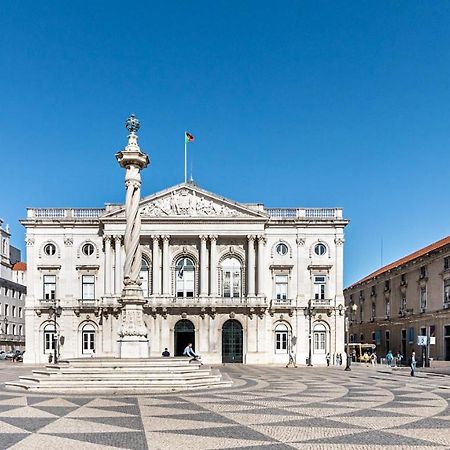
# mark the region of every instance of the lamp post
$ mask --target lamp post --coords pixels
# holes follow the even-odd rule
[[[312,305],[312,301],[311,298],[308,302],[308,306],[304,311],[305,315],[308,317],[309,326],[308,345],[309,343],[308,352],[308,361],[307,366],[312,367],[312,318],[316,313],[315,309]]]
[[[58,346],[59,340],[57,330],[57,316],[61,315],[62,310],[61,306],[57,305],[56,300],[57,299],[54,299],[53,304],[49,309],[50,316],[53,316],[54,332],[54,338],[53,342],[54,346],[54,356],[53,360],[54,364],[57,364],[59,356],[58,353]]]
[[[346,364],[345,371],[351,371],[351,366],[350,345],[349,347],[350,341],[350,337],[349,328],[350,320],[353,314],[357,310],[358,306],[354,303],[353,303],[346,308],[345,326],[347,344],[346,347]]]

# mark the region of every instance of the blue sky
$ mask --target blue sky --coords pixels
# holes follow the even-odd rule
[[[0,24],[3,38],[0,42],[0,142],[1,192],[0,215],[11,225],[14,243],[23,248],[23,230],[19,222],[28,206],[102,206],[104,202],[119,202],[124,199],[123,174],[113,155],[126,144],[125,118],[133,111],[141,119],[140,143],[153,162],[143,175],[144,196],[183,180],[183,133],[186,128],[197,137],[192,149],[194,177],[201,187],[242,202],[263,202],[268,206],[342,206],[351,223],[347,229],[345,283],[351,283],[380,266],[380,243],[383,238],[385,264],[449,234],[450,210],[448,205],[450,152],[450,2],[434,2],[228,1],[117,2],[1,1]]]

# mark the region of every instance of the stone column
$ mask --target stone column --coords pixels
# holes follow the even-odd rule
[[[257,286],[257,292],[258,296],[264,296],[264,252],[266,241],[265,236],[261,235],[257,237],[258,239],[257,274],[258,283]]]
[[[142,293],[140,275],[142,259],[142,250],[140,245],[141,229],[141,219],[139,208],[141,197],[141,170],[147,167],[149,163],[148,155],[141,151],[137,141],[137,132],[140,126],[139,122],[133,114],[126,122],[126,127],[129,133],[128,138],[128,145],[121,151],[116,154],[116,158],[120,166],[126,170],[125,178],[126,194],[125,208],[126,224],[124,239],[125,254],[124,273],[124,287],[120,301],[122,302],[121,323],[118,330],[119,357],[124,358],[137,358],[148,357],[149,352],[148,339],[148,332],[143,315],[143,305],[146,301]]]
[[[202,234],[200,237],[200,296],[208,296],[207,275],[207,242],[208,236]]]
[[[216,245],[218,236],[214,235],[209,235],[210,241],[210,296],[218,296],[217,287],[217,250]]]
[[[107,235],[108,236],[104,236],[105,255],[104,266],[104,278],[105,282],[104,289],[105,295],[107,296],[111,294],[111,279],[112,271],[111,262],[112,264],[111,257],[111,243],[112,237]]]
[[[304,295],[304,284],[302,280],[302,272],[307,265],[304,263],[303,256],[303,252],[305,247],[306,237],[300,236],[296,238],[297,249],[296,254],[296,294],[297,306],[299,306],[303,303],[305,298]]]
[[[248,275],[247,284],[247,296],[250,297],[255,296],[255,235],[247,235],[248,241],[247,264],[247,271]]]
[[[121,277],[121,236],[117,235],[118,236],[114,236],[115,248],[115,292],[116,294],[120,294],[122,289],[122,284],[123,280]]]
[[[152,249],[152,295],[160,295],[160,258],[159,260],[160,255],[159,242],[160,236],[154,234],[152,237],[153,242]]]
[[[170,236],[166,235],[162,236],[163,244],[163,272],[162,270],[163,278],[163,292],[162,290],[163,295],[169,295],[170,293],[169,289],[170,281],[170,275],[169,252],[169,244]]]

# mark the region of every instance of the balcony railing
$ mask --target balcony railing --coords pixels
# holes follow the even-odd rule
[[[330,299],[312,299],[311,302],[311,306],[317,308],[330,308],[332,305],[332,300]]]
[[[25,336],[21,335],[10,334],[6,334],[2,333],[1,335],[0,333],[0,341],[5,341],[18,342],[23,341],[25,340]]]
[[[292,306],[293,301],[292,300],[292,299],[272,299],[272,306],[287,306],[285,307]]]
[[[288,219],[294,220],[295,219],[318,219],[316,220],[342,219],[342,208],[265,208],[265,212],[272,218],[285,220]]]
[[[27,208],[27,218],[32,219],[68,219],[87,220],[91,220],[99,217],[106,212],[104,208]]]

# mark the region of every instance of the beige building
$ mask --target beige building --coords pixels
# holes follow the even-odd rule
[[[435,360],[450,361],[450,236],[383,267],[345,289],[344,294],[347,307],[356,304],[357,308],[350,318],[350,341],[372,343],[377,344],[377,355],[383,357],[389,349],[396,355],[398,351],[407,358],[414,349],[421,359],[423,347],[418,346],[418,336],[427,336],[427,349],[429,356]]]

